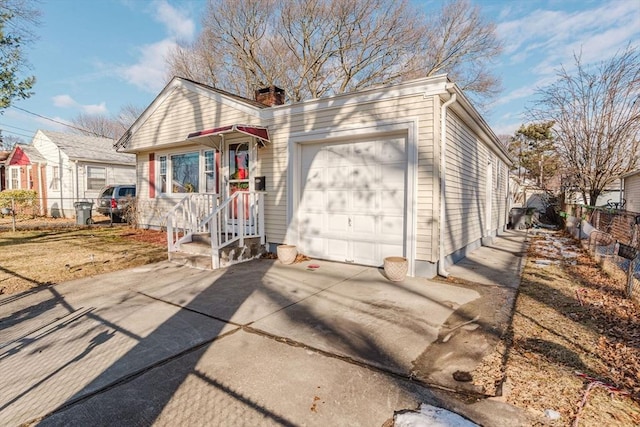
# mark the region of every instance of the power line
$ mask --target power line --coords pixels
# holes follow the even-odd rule
[[[85,129],[68,124],[36,113],[27,110],[13,105],[11,107],[24,112],[50,121],[82,132],[86,132],[94,135],[98,137],[107,138],[109,137],[104,136],[90,130]]]

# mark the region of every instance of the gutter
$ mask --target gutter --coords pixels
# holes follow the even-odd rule
[[[444,225],[444,221],[446,210],[445,192],[446,188],[446,148],[447,128],[446,123],[448,106],[455,102],[457,98],[457,94],[454,92],[449,99],[441,107],[441,141],[440,148],[440,194],[439,237],[438,249],[439,254],[438,265],[438,275],[447,278],[449,274],[445,267],[444,240],[445,234]]]

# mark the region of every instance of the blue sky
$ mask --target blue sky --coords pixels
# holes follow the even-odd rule
[[[116,114],[127,103],[145,108],[165,85],[167,76],[163,55],[179,40],[193,40],[198,33],[205,0],[41,0],[42,24],[34,30],[39,38],[26,52],[37,80],[34,97],[14,104],[20,108],[62,122],[68,122],[80,113]],[[630,43],[640,47],[640,0],[475,0],[487,17],[495,22],[505,47],[503,54],[494,66],[503,83],[503,92],[484,117],[497,134],[512,134],[524,120],[523,113],[532,100],[536,87],[552,82],[559,65],[572,66],[574,52],[581,51],[584,62],[600,61],[607,58]],[[0,127],[5,135],[18,136],[28,143],[37,129],[65,130],[64,126],[10,107],[0,117]],[[432,4],[440,0],[426,0]]]

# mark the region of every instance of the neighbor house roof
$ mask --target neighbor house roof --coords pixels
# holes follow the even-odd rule
[[[44,135],[72,160],[97,162],[104,163],[135,164],[136,158],[134,154],[121,153],[116,151],[114,147],[114,140],[106,138],[88,136],[45,130],[39,130],[35,138],[40,134]]]
[[[18,146],[22,149],[22,150],[28,157],[32,164],[35,163],[46,163],[46,159],[45,159],[37,148],[31,145],[22,145],[22,144]]]

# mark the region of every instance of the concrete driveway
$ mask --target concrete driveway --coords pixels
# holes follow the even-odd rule
[[[66,283],[0,299],[0,378],[4,381],[0,398],[0,425],[36,423],[44,425],[380,425],[392,419],[395,412],[418,407],[421,402],[447,407],[483,424],[510,425],[522,415],[506,405],[483,399],[483,391],[469,383],[453,380],[453,371],[471,371],[494,346],[498,335],[506,326],[519,278],[519,268],[524,237],[514,234],[478,251],[497,251],[480,264],[472,259],[455,267],[457,277],[482,277],[486,284],[456,283],[410,278],[399,284],[388,282],[380,269],[320,261],[285,266],[274,260],[258,260],[215,272],[195,270],[165,262]]]

